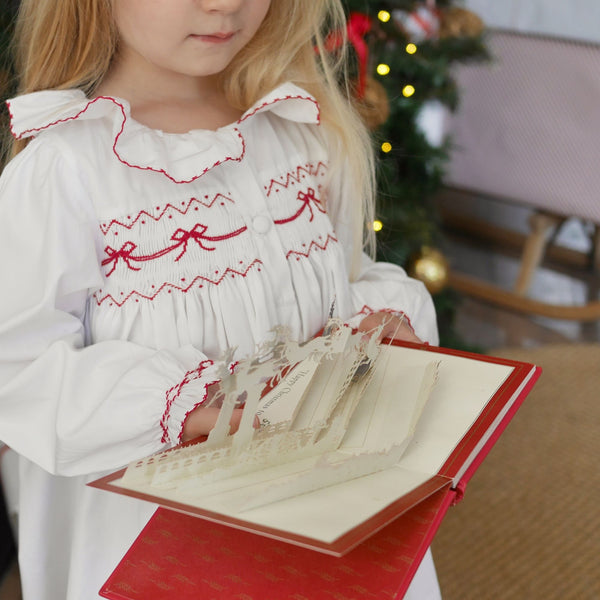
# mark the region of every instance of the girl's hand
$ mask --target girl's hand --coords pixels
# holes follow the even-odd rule
[[[421,339],[416,336],[412,328],[405,319],[387,312],[376,312],[365,317],[358,326],[358,330],[367,333],[372,331],[383,324],[383,328],[377,341],[381,342],[384,338],[390,338],[398,340],[419,343],[423,343]]]
[[[181,441],[185,442],[201,436],[207,436],[215,426],[221,409],[217,406],[209,406],[219,392],[219,383],[214,383],[209,386],[207,392],[206,406],[202,405],[196,408],[189,413],[184,423]],[[243,408],[234,408],[231,416],[229,433],[233,435],[239,428],[243,412]],[[255,415],[253,425],[256,429],[260,427],[260,419]]]
[[[208,406],[204,407],[200,406],[189,413],[184,423],[183,430],[182,441],[185,442],[197,437],[208,435],[215,425],[221,408]],[[243,408],[234,408],[232,414],[230,421],[230,434],[235,433],[239,428],[243,412]],[[257,427],[258,417],[255,417],[255,428]]]

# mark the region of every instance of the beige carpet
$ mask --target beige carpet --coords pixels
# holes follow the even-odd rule
[[[559,345],[530,349],[504,349],[489,353],[540,365],[544,370],[533,391],[470,482],[463,502],[450,509],[433,543],[433,550],[444,600],[600,600],[600,345]]]

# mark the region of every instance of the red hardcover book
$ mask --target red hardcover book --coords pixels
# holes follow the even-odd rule
[[[262,600],[266,598],[281,600],[354,600],[402,598],[455,494],[446,486],[436,492],[416,507],[395,520],[344,556],[336,557],[207,521],[160,507],[101,590],[99,595],[112,600],[188,600],[225,598],[245,600]]]
[[[439,348],[398,343],[398,359],[422,358],[417,353],[442,360],[438,384],[399,466],[272,504],[262,509],[229,514],[121,487],[122,470],[91,484],[97,487],[155,502],[179,512],[159,509],[101,591],[106,598],[186,598],[192,586],[198,597],[222,597],[259,598],[281,578],[291,585],[272,598],[319,598],[318,590],[336,590],[340,598],[402,598],[449,505],[459,501],[469,480],[517,410],[541,373],[540,368],[526,363]],[[277,568],[288,573],[285,578],[254,563],[268,556],[281,556]],[[192,532],[204,551],[192,557],[184,532]],[[301,587],[302,573],[319,568],[322,575]],[[360,563],[363,574],[369,563],[370,577],[355,577],[351,565]],[[229,596],[216,593],[220,587],[236,584],[236,595]],[[419,473],[421,466],[439,461],[432,473]],[[169,583],[151,575],[159,572],[175,576]],[[150,591],[151,581],[166,587],[160,594]],[[367,581],[375,587],[364,587],[372,596],[357,593]],[[354,595],[339,592],[346,585],[355,587]],[[390,578],[381,577],[381,565],[387,565]],[[220,547],[233,554],[225,561]],[[213,565],[209,571],[199,567],[209,562]],[[179,568],[169,571],[168,561]],[[434,450],[422,451],[431,442]],[[243,571],[243,582],[235,577]],[[440,439],[447,445],[437,448]],[[336,584],[327,588],[328,579]],[[166,545],[153,542],[161,538]]]

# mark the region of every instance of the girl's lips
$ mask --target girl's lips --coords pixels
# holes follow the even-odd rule
[[[203,41],[213,43],[223,43],[228,41],[234,37],[235,33],[236,32],[220,33],[208,34],[193,34],[189,37]]]

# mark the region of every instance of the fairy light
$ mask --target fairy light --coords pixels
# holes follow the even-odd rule
[[[391,70],[389,66],[389,65],[382,63],[378,65],[376,70],[379,75],[384,76],[385,76],[389,74]]]
[[[415,91],[415,87],[409,84],[403,87],[402,93],[404,97],[408,98],[414,95]]]
[[[389,12],[385,10],[381,10],[378,14],[378,18],[381,22],[385,23],[389,22],[391,18],[391,14]]]
[[[408,54],[412,55],[416,53],[418,48],[417,48],[416,44],[412,43],[408,43],[405,49]]]
[[[378,232],[382,230],[383,228],[383,223],[379,220],[375,220],[373,223],[373,230],[376,232]]]
[[[384,142],[381,146],[381,150],[385,153],[389,153],[392,149],[392,144],[388,142]]]

